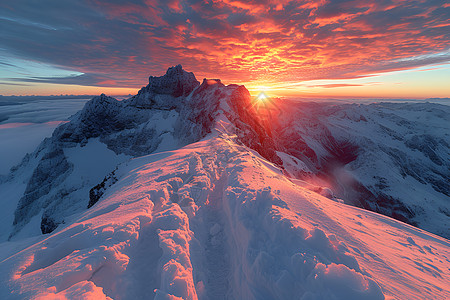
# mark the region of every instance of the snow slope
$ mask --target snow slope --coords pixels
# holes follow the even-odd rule
[[[384,214],[448,238],[450,237],[450,133],[450,106],[431,103],[373,103],[368,105],[352,104],[335,105],[316,103],[280,103],[279,107],[286,108],[274,118],[273,130],[278,133],[275,138],[280,150],[300,160],[298,165],[288,159],[284,161],[293,176],[326,186],[347,203]],[[305,164],[308,168],[305,173]]]
[[[80,298],[147,299],[338,299],[448,299],[450,295],[450,241],[387,217],[337,202],[302,187],[285,177],[280,169],[223,132],[217,132],[208,138],[180,149],[141,157],[122,164],[115,173],[118,181],[107,189],[101,200],[85,212],[74,215],[70,221],[50,235],[41,236],[38,240],[22,241],[23,245],[1,247],[1,298],[32,298],[37,297]]]

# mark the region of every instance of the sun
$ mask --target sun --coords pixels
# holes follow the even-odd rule
[[[260,115],[263,115],[267,113],[274,108],[274,104],[272,100],[264,91],[260,91],[258,95],[253,99],[253,103],[252,105]]]
[[[252,100],[252,106],[256,111],[260,117],[272,119],[274,117],[271,115],[275,115],[280,114],[281,110],[275,102],[276,102],[274,98],[269,97],[264,91],[260,90],[258,95]]]
[[[269,101],[269,97],[262,91],[261,91],[256,98],[257,101],[260,102],[265,102]]]

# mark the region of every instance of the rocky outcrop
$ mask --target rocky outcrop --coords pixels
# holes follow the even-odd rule
[[[90,189],[89,194],[89,202],[87,206],[87,209],[91,207],[98,202],[98,201],[102,196],[106,190],[107,189],[111,186],[116,183],[118,179],[117,180],[115,173],[116,170],[106,176],[102,182]]]
[[[159,77],[149,76],[149,84],[141,89],[138,94],[123,102],[128,106],[132,106],[140,108],[151,108],[166,109],[168,110],[177,108],[182,104],[183,100],[178,98],[183,97],[187,97],[193,90],[199,86],[199,83],[192,72],[186,72],[181,65],[177,65],[168,69],[165,75]]]
[[[28,221],[42,209],[48,208],[52,201],[52,197],[73,169],[73,165],[68,162],[61,148],[60,148],[54,144],[50,144],[48,152],[41,158],[30,179],[27,184],[24,194],[20,199],[17,207],[14,213],[14,219],[13,224],[15,229],[11,234],[11,236],[18,232]],[[49,233],[47,229],[42,232]],[[53,200],[57,201],[60,199],[53,199]],[[56,226],[51,226],[52,228],[56,228]],[[48,226],[44,226],[45,228],[49,228]]]

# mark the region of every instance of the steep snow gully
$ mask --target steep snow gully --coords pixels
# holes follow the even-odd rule
[[[322,299],[450,299],[450,242],[444,238],[380,214],[344,204],[328,177],[338,172],[335,168],[358,161],[358,157],[372,153],[358,150],[356,157],[343,161],[329,155],[338,148],[355,149],[356,140],[346,144],[338,138],[344,134],[336,130],[349,124],[333,120],[335,126],[324,128],[318,117],[307,126],[318,128],[309,140],[293,118],[264,120],[259,118],[245,87],[233,85],[225,86],[218,80],[205,80],[200,85],[193,75],[178,66],[170,68],[163,77],[150,77],[148,86],[141,89],[137,95],[121,102],[103,95],[92,100],[66,124],[62,125],[2,181],[2,198],[17,204],[13,221],[0,232],[4,242],[0,244],[0,299]],[[436,138],[433,159],[444,166],[446,151]],[[292,135],[292,128],[279,131],[284,122],[297,126],[296,141],[281,143],[281,138]],[[355,178],[372,194],[371,202],[378,199],[365,180],[356,172]],[[396,198],[382,209],[410,205]],[[321,135],[333,149],[324,149],[321,142],[314,143],[315,135]],[[355,196],[359,188],[343,189],[342,195]],[[436,197],[437,190],[428,186],[426,197]],[[435,184],[445,189],[437,177],[443,170],[435,170]],[[345,178],[339,178],[339,185],[345,184]],[[440,107],[431,107],[435,110],[446,110]]]

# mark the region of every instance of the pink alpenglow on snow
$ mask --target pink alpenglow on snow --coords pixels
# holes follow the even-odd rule
[[[219,80],[204,80],[201,85],[192,74],[176,65],[160,77],[150,77],[149,82],[137,95],[122,101],[103,95],[94,98],[80,111],[60,126],[0,182],[0,199],[7,199],[10,204],[4,208],[5,220],[0,233],[0,299],[358,299],[450,299],[450,240],[419,228],[427,228],[444,236],[448,227],[440,226],[436,220],[446,222],[445,213],[435,214],[435,221],[427,217],[446,205],[436,200],[434,208],[425,203],[420,204],[407,188],[411,187],[429,199],[443,199],[445,185],[439,185],[439,176],[424,166],[422,174],[434,174],[434,179],[418,185],[412,175],[401,176],[395,164],[378,178],[373,178],[373,172],[384,166],[374,158],[407,159],[414,157],[417,165],[432,159],[444,169],[446,153],[437,139],[433,156],[428,152],[421,152],[417,146],[425,134],[413,138],[396,152],[385,148],[404,142],[386,127],[415,131],[409,121],[421,108],[413,104],[334,105],[276,102],[279,111],[260,117],[264,108],[256,109],[251,96],[244,86],[222,84]],[[426,113],[437,117],[423,119],[433,126],[445,126],[445,108],[428,103]],[[406,196],[396,195],[390,181],[403,183]],[[298,110],[304,113],[301,119],[287,117]],[[402,117],[401,123],[388,111]],[[364,135],[370,127],[376,134]],[[347,139],[350,131],[355,135]]]

